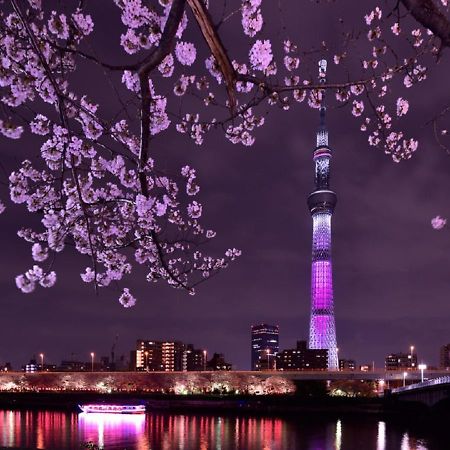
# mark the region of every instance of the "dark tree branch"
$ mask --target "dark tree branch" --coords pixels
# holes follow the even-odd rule
[[[187,0],[188,3],[196,19],[205,40],[220,69],[225,81],[230,104],[230,109],[233,113],[237,105],[235,88],[236,78],[236,73],[230,59],[213,23],[210,15],[204,4],[203,0]]]
[[[415,19],[418,22],[426,28],[432,31],[434,35],[440,38],[443,47],[450,47],[450,22],[446,16],[440,10],[433,0],[401,0],[402,3],[408,11]]]

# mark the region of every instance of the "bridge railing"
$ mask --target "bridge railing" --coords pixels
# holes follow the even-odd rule
[[[406,386],[392,389],[391,393],[398,393],[430,386],[438,385],[443,384],[450,383],[450,376],[441,376],[443,377],[432,378],[434,379],[427,380],[423,382],[411,384]]]

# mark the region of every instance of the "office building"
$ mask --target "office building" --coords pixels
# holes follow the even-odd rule
[[[251,370],[265,370],[274,368],[276,355],[279,350],[279,327],[275,325],[264,324],[252,325],[251,328]]]

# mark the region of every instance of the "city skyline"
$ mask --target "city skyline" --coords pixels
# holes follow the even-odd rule
[[[182,353],[192,353],[193,364],[201,364],[203,371],[208,360],[218,355],[230,361],[233,370],[280,370],[275,361],[284,358],[283,354],[298,351],[299,347],[303,351],[311,351],[312,359],[316,358],[315,350],[309,350],[306,346],[306,340],[296,339],[297,348],[293,349],[294,343],[282,347],[278,345],[280,334],[278,325],[265,324],[252,324],[249,342],[249,367],[238,367],[230,357],[220,352],[208,350],[208,345],[199,347],[193,344],[181,341],[175,338],[159,340],[155,339],[135,339],[135,345],[128,348],[123,351],[116,352],[117,337],[109,351],[103,351],[93,347],[97,351],[85,351],[64,356],[58,366],[57,361],[52,355],[41,351],[32,353],[17,365],[11,364],[11,360],[0,360],[0,370],[5,367],[17,371],[24,370],[25,365],[33,362],[37,366],[42,366],[62,367],[66,363],[79,363],[89,366],[86,370],[92,365],[106,369],[106,365],[117,363],[120,368],[110,370],[144,370],[151,365],[149,352],[144,352],[144,344],[157,345],[161,346],[163,354],[165,345],[179,347]],[[398,370],[405,366],[416,371],[419,364],[427,363],[429,368],[435,368],[450,367],[450,343],[440,343],[436,349],[437,358],[429,360],[423,358],[416,346],[412,345],[406,349],[392,347],[390,352],[384,355],[381,363],[375,365],[375,360],[370,358],[369,352],[364,359],[358,360],[350,354],[343,354],[338,350],[338,366],[341,371],[341,363],[345,365],[350,362],[356,367],[365,367],[380,369],[387,368],[393,371],[398,362]],[[319,349],[317,354],[321,358],[326,358],[325,349]],[[180,359],[178,368],[163,369],[179,371],[185,363]],[[313,367],[312,370],[323,369],[323,364],[319,363],[319,367]],[[255,343],[259,344],[255,350]],[[265,359],[268,352],[269,358]],[[277,338],[272,342],[273,337]]]

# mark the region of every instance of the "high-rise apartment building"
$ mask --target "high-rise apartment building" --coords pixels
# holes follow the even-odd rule
[[[207,363],[207,370],[214,371],[229,371],[232,369],[232,365],[230,363],[226,362],[224,355],[221,353],[214,353],[212,357]]]
[[[328,349],[308,349],[305,341],[297,341],[297,345],[295,349],[287,349],[283,350],[277,354],[276,363],[276,369],[285,371],[294,370],[323,370],[327,369],[328,361]]]
[[[183,371],[183,356],[185,348],[184,344],[178,341],[161,341],[139,340],[137,341],[136,356],[136,370],[153,371]]]
[[[179,341],[167,341],[137,340],[136,351],[131,352],[132,357],[134,357],[135,365],[132,365],[133,370],[144,371],[165,371],[169,372],[176,371],[193,371],[216,370],[214,369],[208,369],[207,354],[206,350],[197,349],[191,344],[185,344]]]
[[[394,354],[389,354],[385,359],[385,369],[388,370],[415,369],[417,368],[417,353],[396,353]]]
[[[206,350],[195,349],[192,344],[188,344],[184,352],[183,359],[183,371],[202,371],[206,370],[207,360],[206,362],[207,356]]]
[[[251,370],[259,370],[274,369],[276,362],[274,361],[279,350],[279,327],[276,325],[271,325],[263,323],[258,325],[251,325]]]
[[[349,359],[339,359],[339,370],[341,371],[348,370],[352,371],[356,370],[356,364],[355,360]]]
[[[443,368],[450,368],[450,343],[446,345],[442,346],[440,350],[440,367]]]

